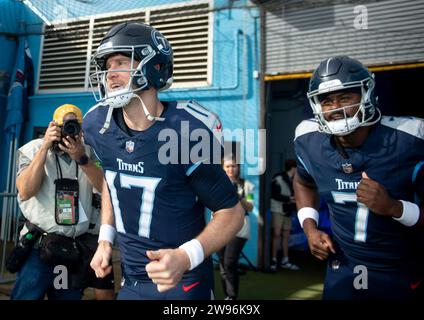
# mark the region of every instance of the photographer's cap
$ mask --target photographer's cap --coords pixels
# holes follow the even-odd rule
[[[63,119],[66,114],[70,113],[74,113],[77,118],[77,120],[81,125],[82,121],[82,112],[77,106],[70,104],[66,104],[59,106],[55,111],[53,116],[53,120],[59,125],[63,125]]]

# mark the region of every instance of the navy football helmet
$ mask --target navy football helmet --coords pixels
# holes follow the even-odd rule
[[[314,72],[311,78],[307,95],[315,116],[319,124],[319,130],[326,133],[341,136],[349,134],[359,127],[371,125],[379,121],[381,117],[381,114],[377,107],[377,98],[375,94],[375,87],[374,74],[369,71],[363,64],[356,60],[346,56],[337,56],[322,61],[318,67]],[[343,119],[331,121],[327,121],[324,116],[326,112],[323,112],[320,101],[323,96],[330,93],[345,90],[358,90],[361,95],[361,100],[359,104],[350,106],[346,106],[336,110],[326,111],[329,112],[334,112],[338,110],[342,110],[344,115]],[[345,109],[350,108],[359,106],[358,110],[353,117],[348,117]]]
[[[125,22],[114,26],[110,29],[104,37],[92,58],[96,71],[90,75],[90,84],[97,101],[107,105],[113,109],[122,107],[129,103],[135,92],[152,88],[162,91],[170,87],[173,81],[173,51],[171,46],[167,39],[156,29],[146,24],[135,22]],[[115,90],[108,90],[107,81],[107,72],[106,63],[108,58],[117,54],[121,54],[131,58],[131,68],[127,70],[114,70],[108,72],[130,72],[130,80],[126,87]],[[139,62],[137,67],[135,61]]]

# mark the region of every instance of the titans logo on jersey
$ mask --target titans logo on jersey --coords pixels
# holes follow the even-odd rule
[[[103,167],[113,206],[121,257],[125,267],[124,274],[130,278],[142,280],[147,279],[145,265],[149,262],[145,254],[145,250],[155,250],[161,248],[174,248],[197,236],[205,228],[204,211],[205,206],[214,211],[232,207],[237,203],[238,199],[229,180],[221,167],[220,162],[213,161],[217,147],[221,151],[220,121],[215,115],[193,101],[188,102],[163,102],[165,107],[162,116],[165,120],[156,122],[145,131],[134,131],[128,128],[123,129],[119,121],[119,112],[123,109],[115,109],[109,128],[104,134],[98,134],[105,120],[108,108],[103,106],[95,106],[86,115],[83,122],[84,138],[86,143],[92,146]],[[198,147],[199,135],[206,143],[209,152],[199,152]],[[192,141],[187,137],[197,137]]]
[[[383,117],[381,121],[373,127],[365,143],[359,148],[346,148],[347,158],[341,156],[334,146],[330,135],[318,132],[318,124],[313,120],[305,120],[296,128],[295,148],[299,163],[298,174],[305,181],[314,182],[318,187],[319,193],[328,203],[335,240],[345,255],[351,259],[354,263],[366,265],[370,268],[381,269],[394,268],[410,256],[413,247],[409,242],[411,232],[404,226],[390,217],[374,214],[364,204],[356,202],[356,190],[361,179],[361,174],[365,171],[369,177],[383,185],[391,197],[413,202],[416,190],[413,183],[417,178],[417,172],[421,172],[420,167],[424,158],[424,123],[422,119],[407,117],[403,118],[389,117]]]

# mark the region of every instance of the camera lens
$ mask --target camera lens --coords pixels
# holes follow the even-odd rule
[[[72,119],[72,120],[65,121],[63,125],[62,134],[64,136],[69,136],[73,137],[79,134],[81,130],[81,127],[77,120]]]

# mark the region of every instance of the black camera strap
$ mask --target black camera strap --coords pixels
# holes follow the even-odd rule
[[[62,179],[63,177],[62,169],[61,168],[59,158],[57,154],[55,153],[56,162],[57,178],[58,179]],[[78,165],[76,162],[76,179],[78,179]]]

